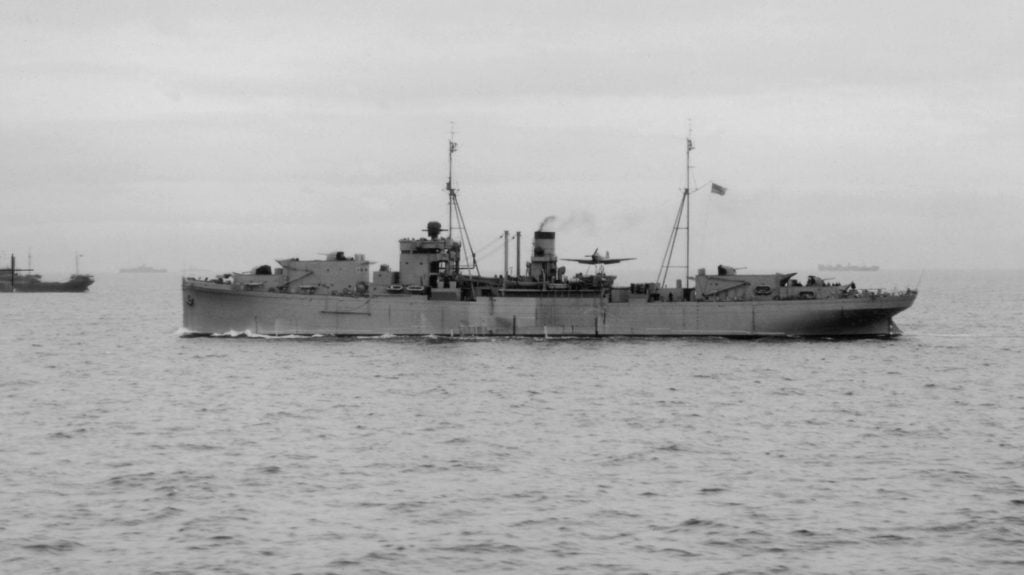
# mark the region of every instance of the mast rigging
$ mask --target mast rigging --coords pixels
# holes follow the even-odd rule
[[[466,272],[473,271],[479,276],[479,271],[476,260],[476,255],[473,249],[458,200],[457,191],[453,184],[453,156],[458,146],[454,139],[454,125],[450,132],[448,160],[449,168],[446,187],[449,197],[449,217],[448,236],[451,240],[453,229],[459,229],[459,237],[466,248],[464,252],[466,260]]]
[[[662,261],[657,283],[661,287],[667,287],[668,275],[672,260],[680,229],[686,230],[686,248],[684,269],[685,287],[689,288],[690,276],[690,208],[691,176],[692,167],[690,158],[691,152],[695,147],[693,143],[691,131],[687,138],[686,157],[686,172],[683,193]],[[685,227],[680,226],[684,210],[686,215]]]

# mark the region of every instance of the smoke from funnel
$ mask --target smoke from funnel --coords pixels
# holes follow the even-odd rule
[[[545,218],[541,223],[537,231],[544,231],[546,226],[552,223],[556,220],[556,216],[551,215]]]
[[[559,225],[560,231],[577,230],[582,230],[586,232],[592,232],[596,230],[596,225],[594,216],[588,211],[578,210],[569,214],[568,218],[561,219]]]

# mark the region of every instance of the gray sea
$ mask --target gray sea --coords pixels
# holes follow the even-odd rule
[[[332,338],[181,338],[180,279],[173,275],[102,274],[87,294],[0,294],[0,573],[134,574],[761,573],[1024,573],[1024,272],[882,272],[852,275],[860,287],[921,287],[915,307],[896,318],[905,336],[891,340],[564,339]]]

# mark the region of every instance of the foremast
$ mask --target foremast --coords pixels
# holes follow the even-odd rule
[[[657,282],[658,287],[667,287],[669,271],[672,266],[672,261],[680,229],[685,230],[686,240],[686,247],[684,269],[685,287],[690,288],[690,200],[692,167],[691,162],[691,153],[694,148],[691,131],[687,138],[686,155],[686,165],[685,182],[682,196],[662,261]],[[684,212],[685,212],[685,225],[681,225]]]
[[[460,242],[467,248],[463,252],[466,259],[465,272],[479,276],[479,270],[461,209],[457,195],[457,189],[453,184],[453,157],[458,147],[454,139],[454,125],[450,132],[448,162],[448,179],[446,185],[449,201],[448,239],[452,239],[452,232],[457,228]]]
[[[16,280],[18,276],[17,272],[29,272],[33,271],[32,268],[17,268],[15,256],[12,252],[10,256],[10,267],[6,270],[0,270],[0,273],[5,272],[10,272],[10,292],[12,293],[16,292]]]

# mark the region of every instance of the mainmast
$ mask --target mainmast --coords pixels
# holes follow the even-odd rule
[[[691,131],[687,138],[686,157],[686,172],[683,193],[675,218],[669,241],[661,264],[661,268],[657,282],[660,287],[667,287],[668,276],[675,247],[680,229],[685,230],[686,234],[685,272],[685,287],[689,288],[690,274],[690,203],[689,205],[691,186],[691,152],[694,148]],[[685,227],[681,227],[682,216],[685,210],[686,217]]]
[[[456,227],[459,231],[459,236],[465,246],[466,267],[467,271],[474,270],[478,276],[479,272],[475,256],[457,197],[457,190],[453,184],[453,157],[457,149],[457,144],[454,140],[454,126],[452,126],[449,142],[449,152],[448,157],[449,169],[446,187],[449,198],[449,215],[448,238],[452,239],[452,232]]]

